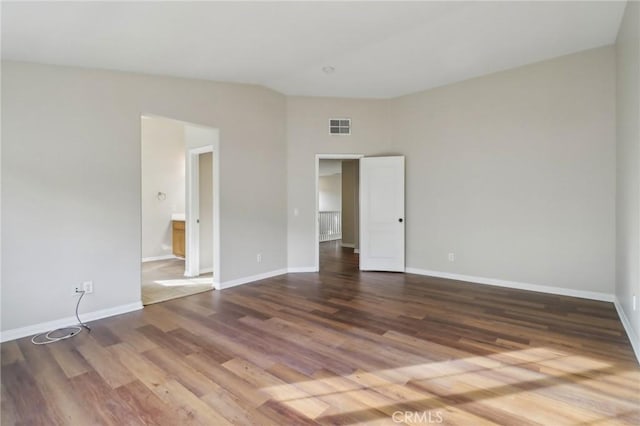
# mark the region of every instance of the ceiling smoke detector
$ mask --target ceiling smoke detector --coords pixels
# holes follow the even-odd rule
[[[324,66],[322,69],[322,71],[326,74],[331,74],[335,72],[335,68],[331,66]]]

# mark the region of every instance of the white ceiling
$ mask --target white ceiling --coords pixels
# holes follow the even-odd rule
[[[624,2],[327,2],[73,2],[10,2],[2,1],[2,59],[8,59],[225,81],[261,84],[289,95],[299,95],[384,98],[402,95],[614,42],[625,6]],[[334,66],[335,72],[328,75],[321,70],[325,66]]]

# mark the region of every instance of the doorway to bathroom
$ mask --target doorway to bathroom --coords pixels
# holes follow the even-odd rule
[[[218,133],[216,129],[154,115],[143,115],[141,119],[141,154],[142,168],[141,191],[142,238],[141,243],[141,292],[143,305],[152,304],[211,290],[215,288],[220,276],[219,259],[219,190],[219,162]]]

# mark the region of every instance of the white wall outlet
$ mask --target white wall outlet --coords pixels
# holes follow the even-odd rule
[[[257,259],[257,263],[261,263],[262,261],[262,254],[260,253],[258,253],[256,259]]]
[[[91,281],[85,281],[82,286],[83,290],[84,290],[85,294],[89,294],[93,293],[93,282]]]
[[[450,262],[454,262],[455,260],[455,253],[449,253],[448,255],[448,259]]]
[[[632,308],[634,312],[637,308],[637,299],[635,294],[633,294],[632,299]]]

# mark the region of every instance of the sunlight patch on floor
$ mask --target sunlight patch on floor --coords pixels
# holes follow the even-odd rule
[[[182,279],[162,280],[155,280],[154,283],[167,287],[183,286],[187,286],[200,285],[207,284],[213,286],[213,277],[204,277],[202,278],[186,278]]]
[[[582,401],[597,400],[596,392],[580,384],[589,381],[589,375],[601,377],[623,376],[624,371],[611,371],[611,364],[586,357],[564,353],[558,350],[539,347],[500,353],[501,362],[490,356],[476,356],[368,372],[360,370],[345,376],[335,376],[260,388],[275,400],[302,414],[311,418],[346,415],[357,411],[374,409],[383,412],[394,410],[400,404],[411,404],[428,407],[438,407],[454,417],[472,415],[473,410],[466,411],[464,407],[469,404],[477,408],[479,403],[500,411],[508,406],[507,413],[517,417],[526,411],[531,418],[547,424],[570,424],[576,422],[594,422],[602,419],[603,412],[598,407],[582,406],[579,410],[571,411],[573,401],[553,398],[554,410],[535,408],[548,407],[550,398],[561,389],[564,395],[580,395]],[[461,401],[452,407],[444,403],[442,398],[453,397]],[[331,408],[325,412],[321,411],[321,401],[328,402]]]
[[[284,392],[282,388],[289,389],[293,386],[301,387],[311,384],[322,384],[333,388],[339,385],[345,390],[361,389],[365,386],[385,386],[391,384],[405,384],[408,380],[415,381],[452,376],[479,371],[515,368],[513,365],[528,364],[532,361],[526,361],[514,364],[509,364],[492,359],[488,357],[474,356],[466,358],[449,360],[445,361],[406,366],[390,369],[386,369],[369,372],[360,370],[346,376],[338,376],[301,382],[293,384],[280,385],[263,388],[262,389],[275,395],[291,395],[291,390]],[[542,347],[510,352],[508,353],[530,353],[528,358],[532,358],[538,362],[563,356],[556,351],[547,353],[545,358],[541,356]],[[543,374],[536,377],[544,377]]]

